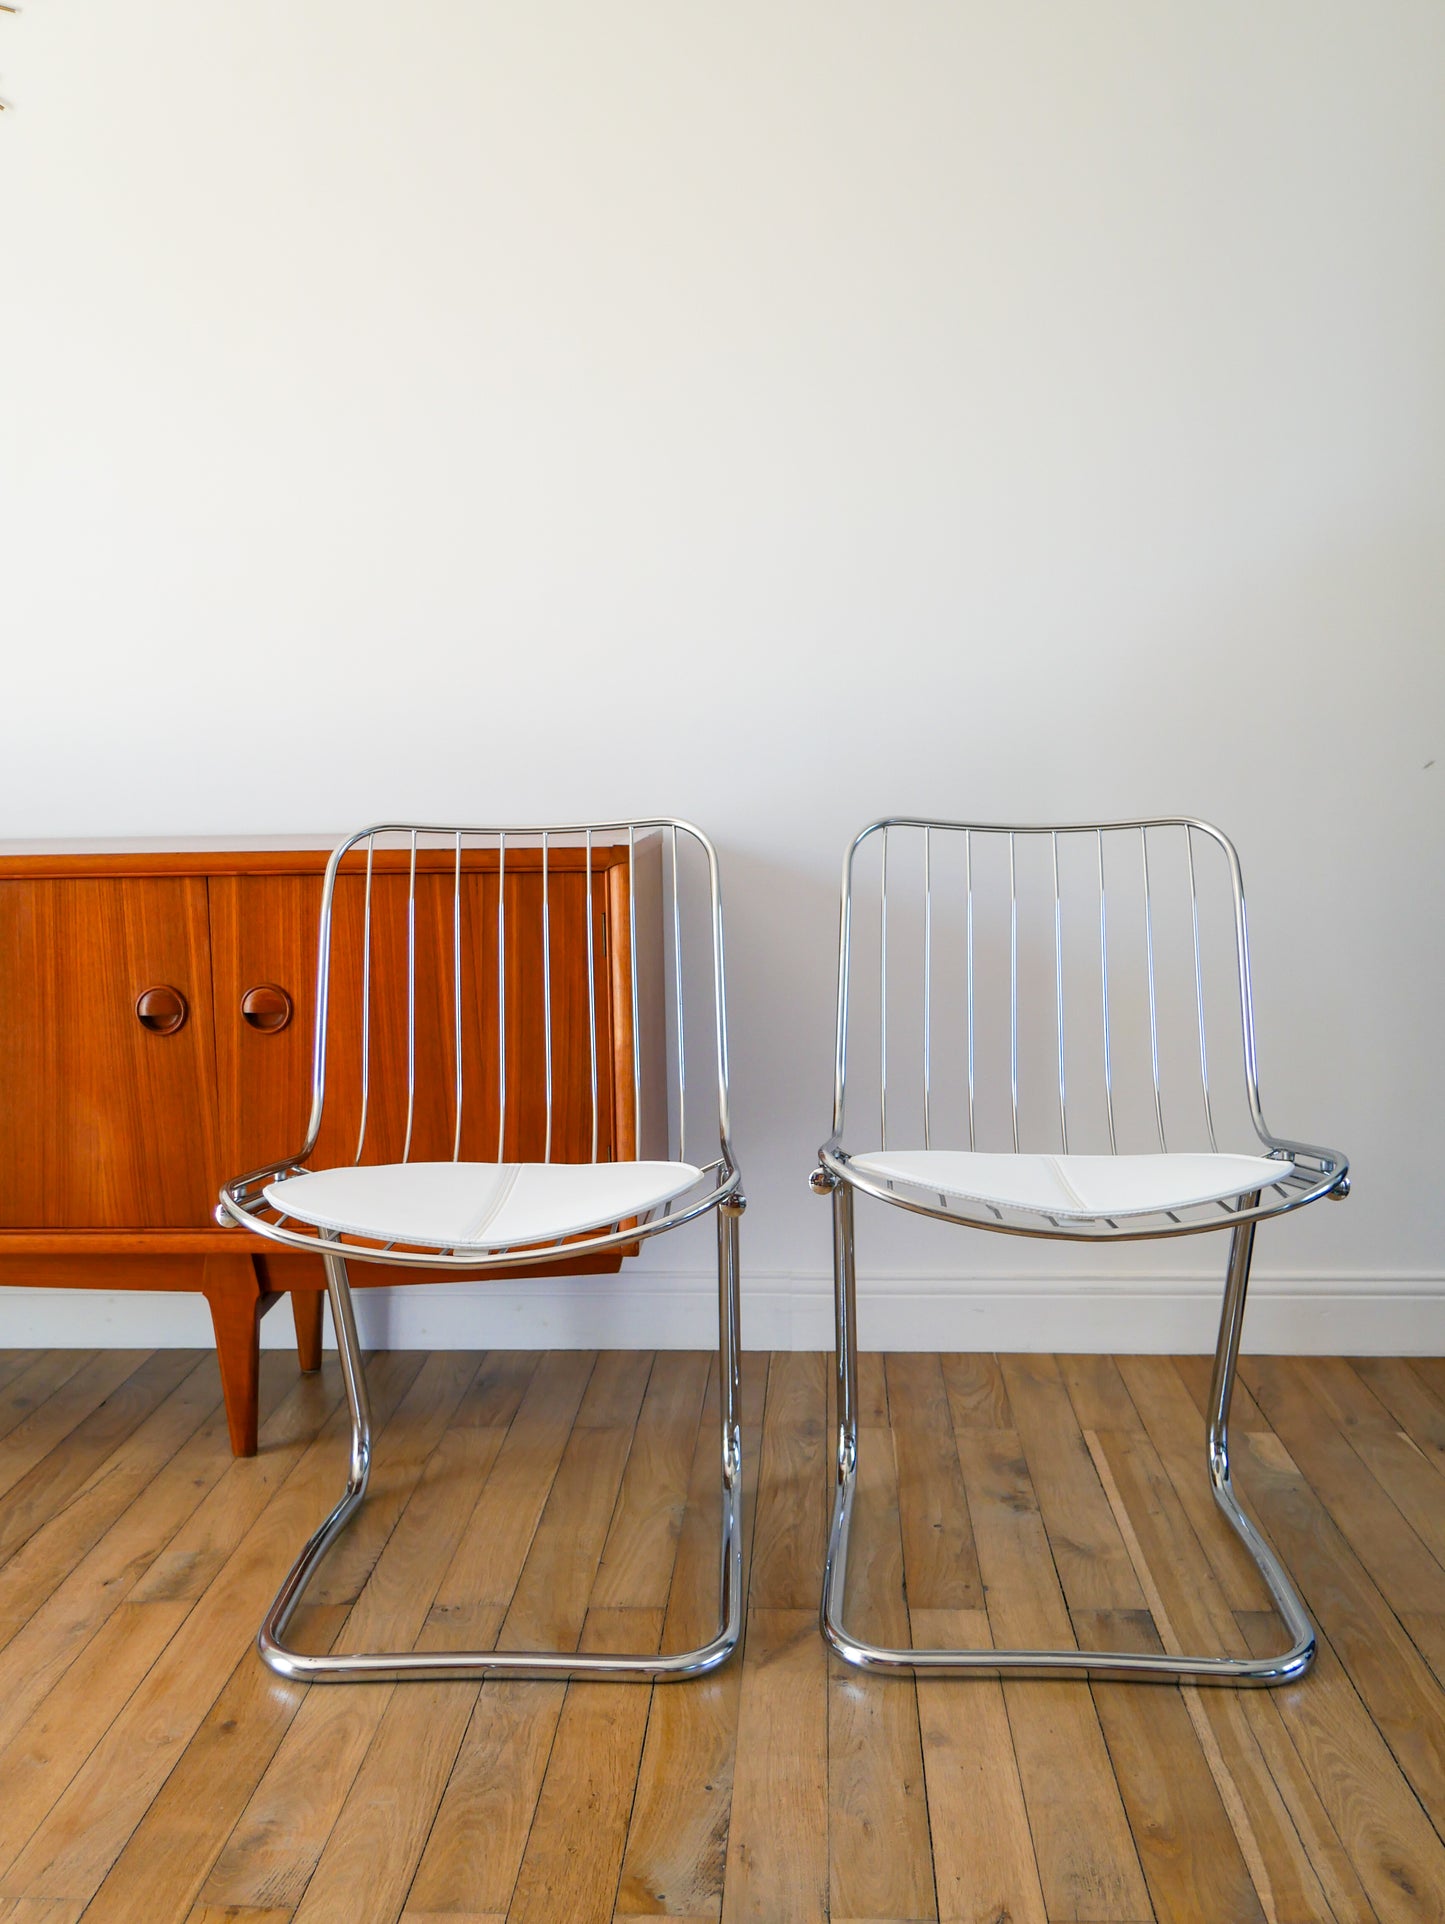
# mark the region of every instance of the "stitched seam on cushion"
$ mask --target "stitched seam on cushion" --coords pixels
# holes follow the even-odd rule
[[[460,1239],[467,1247],[477,1243],[510,1197],[520,1175],[521,1164],[502,1165],[502,1174],[488,1202],[475,1222],[469,1226],[466,1236]]]
[[[1051,1156],[1043,1158],[1068,1198],[1074,1203],[1079,1213],[1089,1217],[1097,1217],[1102,1213],[1092,1208],[1069,1180],[1058,1158]]]

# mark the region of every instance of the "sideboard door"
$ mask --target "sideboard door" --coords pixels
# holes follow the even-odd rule
[[[232,1175],[299,1151],[310,1108],[320,876],[216,876],[210,882],[221,1143]],[[453,884],[449,873],[419,873],[416,894],[416,1083],[410,1157],[417,1161],[451,1158],[455,1137],[454,1072]],[[587,1161],[593,1146],[586,962],[586,877],[559,859],[551,881],[553,1072],[552,1157],[560,1161]],[[546,1149],[540,876],[517,861],[507,874],[507,1104],[505,1158],[541,1159]],[[372,1016],[364,1162],[401,1160],[407,1143],[406,875],[391,871],[375,878],[372,921]],[[463,879],[463,1158],[490,1161],[498,1150],[496,923],[496,870],[475,868]],[[362,1111],[360,1064],[364,881],[344,874],[338,882],[334,914],[327,1099],[316,1164],[350,1163],[356,1156]],[[631,1112],[630,1035],[621,1039],[628,1071],[623,1087],[608,939],[608,876],[600,859],[593,880],[598,1158],[611,1160]],[[281,991],[290,1017],[278,1025],[275,998],[259,991]],[[248,996],[259,1021],[245,1015]]]
[[[220,1174],[217,1147],[207,894],[204,878],[43,879],[0,879],[0,1154],[7,1177],[0,1187],[0,1227],[60,1229],[195,1227],[208,1225]]]

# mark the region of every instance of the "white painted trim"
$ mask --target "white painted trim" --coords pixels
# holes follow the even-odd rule
[[[859,1286],[860,1334],[865,1347],[928,1350],[1053,1350],[1071,1352],[1194,1352],[1212,1349],[1220,1296],[1218,1279],[1204,1276],[1100,1277],[1035,1276],[999,1281],[902,1276]],[[543,1347],[706,1347],[715,1342],[716,1282],[711,1272],[634,1274],[624,1281],[611,1276],[357,1292],[362,1337],[371,1346],[404,1348]],[[1263,1353],[1445,1354],[1445,1273],[1259,1275],[1252,1285],[1244,1347]],[[4,1346],[210,1346],[210,1317],[200,1295],[6,1288],[1,1296]],[[831,1279],[821,1274],[754,1272],[744,1284],[743,1331],[747,1348],[829,1348],[832,1341]],[[289,1315],[280,1305],[261,1325],[267,1347],[286,1347],[292,1339]]]

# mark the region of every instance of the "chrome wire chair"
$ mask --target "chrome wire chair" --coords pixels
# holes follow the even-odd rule
[[[724,1663],[741,1631],[742,1479],[739,1403],[739,1220],[745,1206],[730,1137],[722,907],[716,851],[696,827],[663,819],[545,828],[471,828],[385,823],[355,833],[333,852],[325,872],[320,913],[310,1122],[300,1151],[225,1184],[216,1215],[280,1248],[323,1258],[351,1422],[350,1466],[342,1498],[301,1550],[259,1629],[258,1651],[277,1674],[307,1682],[599,1677],[658,1682],[700,1675]],[[460,1277],[562,1264],[567,1270],[614,1268],[623,1252],[711,1212],[717,1213],[722,1506],[718,1629],[708,1642],[687,1652],[627,1654],[500,1650],[310,1654],[287,1645],[287,1628],[321,1560],[363,1504],[371,1465],[371,1414],[347,1268],[353,1262]],[[716,1091],[714,1153],[696,1165],[686,1159],[701,1117],[689,1117],[689,1046],[712,1062],[694,1106],[711,1111],[708,1084]],[[708,993],[684,997],[684,977]]]
[[[1275,1685],[1300,1677],[1314,1659],[1315,1631],[1287,1574],[1231,1489],[1228,1426],[1255,1231],[1261,1221],[1349,1191],[1347,1159],[1339,1152],[1276,1136],[1266,1126],[1259,1095],[1246,912],[1238,857],[1227,837],[1204,821],[1181,819],[1023,827],[892,818],[871,823],[854,838],[843,861],[833,1124],[811,1184],[832,1197],[837,1365],[837,1480],[820,1615],[825,1640],[852,1665],[884,1671]],[[849,1535],[858,1468],[857,1320],[854,1227],[855,1192],[937,1221],[1008,1234],[1103,1244],[1229,1230],[1231,1241],[1206,1424],[1207,1468],[1215,1501],[1261,1573],[1290,1637],[1283,1655],[1257,1658],[1083,1650],[881,1648],[854,1635],[843,1622]],[[851,1050],[867,1073],[877,1147],[844,1146]],[[1226,1026],[1243,1062],[1241,1114],[1229,1119],[1210,1063]],[[1251,1153],[1223,1153],[1218,1145],[1232,1119]],[[860,865],[876,858],[876,885]]]

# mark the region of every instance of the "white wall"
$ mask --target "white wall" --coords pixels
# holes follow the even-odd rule
[[[1312,1346],[1434,1347],[1445,1337],[1440,1104],[1445,652],[1445,12],[1432,0],[986,6],[445,0],[407,9],[370,1],[33,0],[0,34],[0,528],[4,695],[0,825],[8,836],[326,832],[391,812],[484,819],[679,810],[709,826],[723,848],[733,966],[737,1136],[753,1204],[744,1228],[753,1340],[825,1341],[826,1211],[803,1186],[826,1121],[836,854],[854,825],[890,807],[1005,819],[1189,809],[1233,830],[1251,883],[1265,1094],[1277,1125],[1351,1150],[1356,1196],[1261,1234],[1253,1340]],[[938,1235],[891,1244],[870,1218],[862,1254],[898,1295],[871,1333],[903,1340],[1153,1344],[1205,1340],[1216,1242],[1057,1260],[1036,1245]],[[706,1239],[657,1251],[618,1284],[396,1310],[392,1338],[629,1336],[658,1288],[680,1341],[704,1326]],[[192,1334],[199,1305],[141,1299],[109,1308],[116,1334]],[[75,1305],[8,1299],[22,1337],[80,1328]]]

